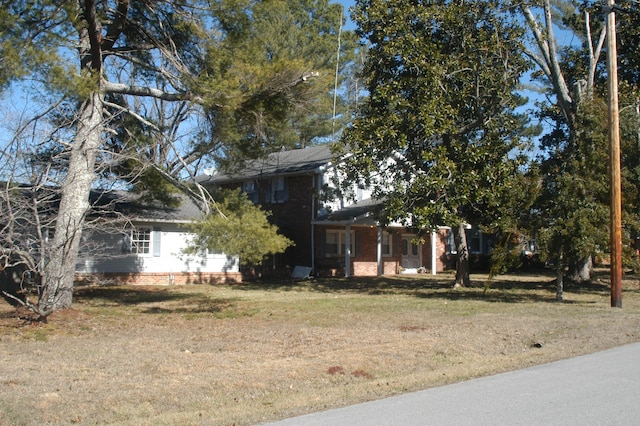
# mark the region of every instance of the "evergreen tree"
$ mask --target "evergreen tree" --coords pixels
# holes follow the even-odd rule
[[[452,226],[456,237],[458,257],[456,284],[469,285],[468,254],[465,238],[465,224],[495,224],[506,212],[504,200],[512,196],[523,158],[519,156],[527,119],[513,111],[524,102],[516,92],[521,77],[528,67],[520,40],[524,31],[498,1],[430,1],[404,0],[391,2],[364,0],[357,2],[354,15],[359,34],[370,46],[362,74],[369,92],[368,101],[360,110],[352,126],[345,132],[344,149],[350,153],[345,171],[350,181],[373,186],[375,196],[385,203],[383,223],[399,219],[408,226],[424,231],[443,225]]]
[[[553,2],[546,0],[541,3],[544,21],[537,21],[532,10],[525,6],[520,6],[531,30],[536,51],[528,51],[540,70],[535,74],[547,89],[547,101],[538,102],[538,114],[540,119],[551,123],[551,129],[542,139],[540,165],[541,193],[535,205],[530,228],[538,234],[543,256],[555,264],[558,272],[558,300],[562,299],[562,278],[566,273],[572,281],[589,281],[593,257],[608,253],[609,198],[607,77],[604,65],[604,15],[600,2]],[[634,171],[638,167],[634,160],[639,148],[636,142],[630,142],[629,137],[638,124],[637,115],[628,108],[637,102],[633,94],[637,72],[620,65],[622,110],[621,119],[622,129],[624,202],[626,235],[630,236],[637,227],[637,204],[638,180]],[[631,15],[622,14],[620,64],[633,64],[638,60],[633,53],[637,28]],[[558,25],[573,34],[578,42],[568,46],[558,46],[553,31]],[[629,249],[631,245],[627,243],[627,262],[631,259]],[[632,141],[638,141],[636,132]]]
[[[295,128],[301,138],[303,126],[293,124],[309,110],[319,111],[318,117],[326,118],[322,98],[334,87],[326,76],[335,74],[335,48],[328,49],[340,26],[340,5],[329,5],[327,0],[296,2],[285,0],[260,1],[76,0],[2,0],[0,31],[0,86],[7,89],[12,81],[31,81],[46,112],[36,111],[54,128],[37,159],[56,158],[53,167],[42,166],[40,170],[54,172],[61,190],[57,220],[38,274],[42,277],[43,290],[38,305],[33,307],[42,317],[71,305],[75,265],[83,226],[90,207],[88,194],[99,178],[108,178],[162,193],[169,189],[159,178],[187,189],[180,179],[194,173],[191,167],[222,152],[218,157],[236,159],[234,152],[252,153],[274,143]],[[194,137],[182,142],[175,139],[182,121],[194,118],[193,112],[201,113],[209,127],[205,137]],[[307,131],[307,136],[327,134],[318,128]]]
[[[206,249],[213,252],[239,256],[241,262],[247,264],[260,265],[266,256],[284,252],[286,248],[293,245],[292,241],[277,232],[277,227],[268,222],[269,212],[264,211],[250,200],[239,190],[221,190],[214,196],[216,203],[212,213],[205,218],[192,224],[190,228],[196,236],[191,243],[187,253],[196,254]]]
[[[214,11],[226,36],[220,39],[213,39],[208,47],[205,65],[198,84],[202,96],[209,100],[205,105],[208,140],[225,142],[212,152],[217,163],[225,167],[236,167],[244,160],[256,158],[277,150],[299,148],[313,144],[330,137],[333,131],[333,94],[337,95],[338,102],[336,116],[345,117],[346,103],[341,89],[344,71],[353,62],[356,43],[355,33],[340,29],[346,18],[341,7],[326,0],[287,1],[283,0],[260,1],[250,0],[218,0],[214,3]],[[220,100],[220,81],[235,81],[232,94],[224,93],[232,101]],[[335,78],[339,78],[338,93],[334,92]],[[305,84],[291,84],[302,79]]]

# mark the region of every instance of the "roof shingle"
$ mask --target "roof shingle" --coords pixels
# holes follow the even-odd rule
[[[248,179],[306,172],[314,170],[321,166],[331,163],[333,156],[330,143],[316,146],[299,149],[275,152],[270,154],[265,158],[253,160],[249,162],[240,170],[227,173],[218,172],[210,176],[206,175],[196,178],[198,182],[202,184],[211,183],[223,183]]]

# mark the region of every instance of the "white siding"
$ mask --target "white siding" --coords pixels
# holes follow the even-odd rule
[[[371,198],[372,194],[371,188],[362,188],[357,184],[353,184],[346,190],[347,192],[346,197],[337,197],[333,199],[324,200],[319,207],[334,212],[358,202]],[[324,184],[332,191],[336,190],[335,180],[338,179],[341,183],[344,177],[336,167],[329,167],[320,178],[318,191],[322,192]]]
[[[197,256],[187,256],[181,251],[187,247],[190,235],[188,231],[176,225],[168,224],[149,223],[140,225],[160,232],[152,232],[151,251],[147,254],[135,254],[129,253],[126,234],[118,234],[92,233],[84,236],[85,244],[81,251],[76,268],[76,272],[87,273],[176,273],[184,272],[197,273],[238,272],[238,259],[221,254],[213,254]],[[159,248],[157,239],[160,235]]]

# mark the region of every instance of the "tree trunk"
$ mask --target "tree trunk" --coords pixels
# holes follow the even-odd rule
[[[101,145],[103,129],[103,95],[95,91],[81,107],[77,128],[70,154],[68,172],[61,190],[61,197],[53,240],[43,271],[43,288],[38,307],[41,316],[45,317],[57,310],[71,307],[76,264],[85,216],[89,208],[89,196],[94,177],[94,173],[97,150]]]
[[[558,302],[562,302],[563,300],[563,275],[564,271],[562,267],[557,268],[556,285],[556,301]]]
[[[470,281],[469,268],[469,256],[466,235],[465,225],[461,223],[454,235],[457,253],[455,287],[469,287],[471,283]]]
[[[587,282],[591,280],[591,275],[593,264],[591,256],[586,256],[578,261],[572,266],[568,275],[569,279],[573,281],[578,283]]]

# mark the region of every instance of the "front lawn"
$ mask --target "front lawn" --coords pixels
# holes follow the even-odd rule
[[[587,286],[566,288],[564,304],[555,303],[554,277],[542,274],[499,277],[485,294],[482,287],[486,276],[471,276],[481,287],[455,290],[451,288],[452,277],[423,275],[359,279],[324,279],[299,282],[253,283],[231,286],[115,287],[85,287],[77,288],[73,310],[54,314],[47,324],[34,324],[24,320],[6,302],[0,304],[0,424],[177,424],[236,425],[252,424],[444,384],[592,352],[640,340],[640,293],[637,276],[625,279],[622,309],[611,309],[606,272],[601,272],[601,280]]]

